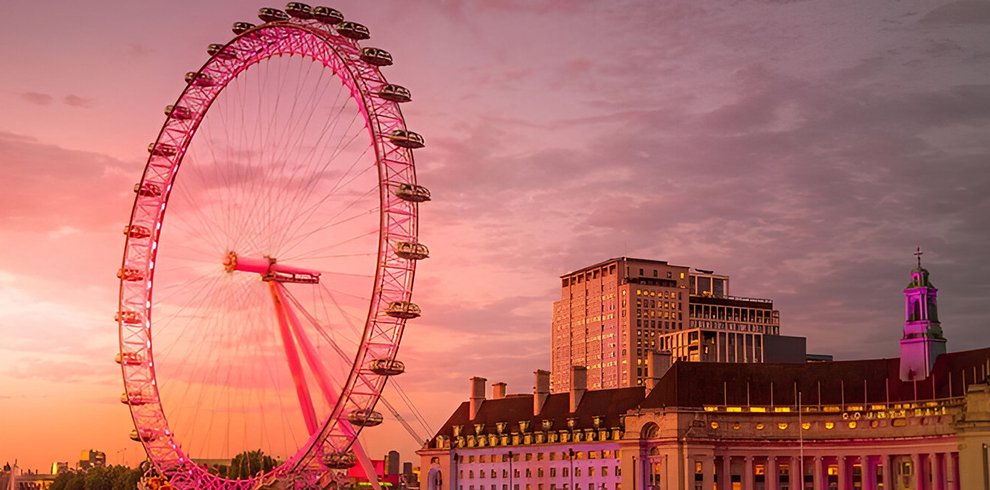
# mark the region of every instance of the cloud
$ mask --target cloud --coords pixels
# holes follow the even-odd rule
[[[63,102],[67,105],[72,107],[85,108],[90,107],[93,100],[91,99],[81,97],[76,95],[71,94],[64,97]]]
[[[49,238],[53,239],[57,239],[76,234],[80,233],[82,231],[79,229],[68,225],[64,225],[53,230],[48,232]]]
[[[99,154],[70,150],[6,132],[0,132],[0,180],[6,184],[5,192],[0,195],[0,209],[4,209],[0,222],[8,231],[16,229],[55,229],[69,223],[76,227],[102,226],[111,223],[120,223],[125,220],[131,199],[130,188],[139,173],[136,167],[129,178],[123,176],[127,164]]]
[[[934,8],[922,17],[919,22],[925,24],[945,25],[990,24],[990,6],[987,2],[974,0],[965,0],[950,3]]]
[[[20,94],[21,98],[33,104],[42,105],[48,105],[52,102],[53,98],[51,95],[43,93],[35,92],[25,92]]]

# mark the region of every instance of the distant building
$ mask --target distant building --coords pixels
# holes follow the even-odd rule
[[[576,365],[587,367],[588,389],[641,386],[648,382],[646,360],[648,353],[661,351],[669,353],[672,361],[749,362],[785,362],[789,359],[768,358],[767,337],[780,335],[779,312],[773,308],[773,300],[731,296],[729,276],[706,270],[690,271],[688,267],[672,265],[664,261],[620,257],[607,260],[561,276],[561,297],[554,303],[551,331],[551,388],[554,393],[570,389],[570,367]],[[796,362],[804,362],[802,350]],[[780,349],[768,351],[772,354],[780,353]]]
[[[2,471],[0,471],[0,490],[46,490],[51,487],[54,482],[56,476],[53,474],[41,474],[31,470],[25,471],[21,470],[16,463],[12,466],[5,464]]]
[[[106,456],[104,452],[90,449],[91,450],[82,450],[79,463],[79,468],[84,471],[94,467],[102,467],[106,465]]]
[[[398,475],[400,467],[400,454],[396,450],[391,450],[386,454],[385,461],[385,475]]]
[[[904,338],[922,340],[923,349],[903,348],[901,358],[781,364],[694,362],[664,363],[649,355],[645,386],[588,390],[588,369],[575,365],[567,377],[571,384],[568,392],[550,394],[548,371],[537,371],[533,394],[507,395],[504,384],[496,383],[491,399],[486,399],[486,379],[472,378],[468,397],[420,452],[423,468],[438,457],[450,490],[527,489],[531,490],[666,489],[748,489],[779,490],[816,489],[955,490],[984,488],[989,474],[986,448],[990,446],[990,348],[941,354],[936,351],[946,343],[940,327],[936,331],[935,302],[924,298],[920,303],[928,316],[910,308],[920,288],[930,288],[930,283],[914,276],[905,296],[908,306]],[[909,379],[902,379],[905,365],[913,366]]]
[[[51,473],[55,475],[65,472],[69,470],[69,462],[53,462],[52,466]]]

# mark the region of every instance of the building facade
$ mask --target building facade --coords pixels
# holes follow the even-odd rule
[[[462,403],[438,432],[419,452],[425,468],[435,458],[441,465],[449,490],[862,490],[964,490],[989,488],[990,474],[990,348],[940,354],[946,343],[937,320],[933,286],[915,270],[906,294],[905,338],[932,339],[921,365],[916,349],[903,349],[901,358],[799,363],[660,362],[655,352],[648,353],[645,385],[591,390],[591,369],[577,364],[568,369],[569,391],[551,393],[549,371],[537,371],[533,394],[506,395],[505,384],[497,383],[491,399],[485,398],[485,379],[472,378],[469,401]],[[923,320],[925,336],[911,336]],[[912,375],[904,378],[905,365],[913,366]]]
[[[642,386],[648,383],[646,359],[648,353],[662,351],[670,354],[673,361],[767,362],[764,336],[779,336],[779,313],[768,299],[731,296],[729,277],[704,270],[691,271],[688,267],[672,265],[664,261],[620,257],[607,260],[561,276],[561,297],[554,303],[551,327],[551,354],[552,392],[564,392],[570,389],[570,368],[575,365],[588,367],[588,389]]]
[[[873,489],[914,490],[963,490],[983,488],[984,475],[990,475],[985,458],[990,439],[990,348],[940,355],[927,380],[900,381],[900,358],[799,364],[674,363],[655,386],[583,391],[581,374],[576,375],[579,384],[567,393],[540,393],[478,398],[464,402],[419,453],[425,466],[435,457],[440,461],[449,490],[716,490]],[[475,395],[484,379],[474,378]]]

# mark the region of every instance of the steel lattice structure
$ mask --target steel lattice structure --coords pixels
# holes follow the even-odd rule
[[[340,458],[346,459],[361,427],[376,423],[374,409],[388,377],[403,372],[396,357],[406,320],[420,315],[411,298],[416,262],[429,254],[418,241],[418,203],[429,200],[429,192],[417,183],[412,150],[422,146],[422,138],[407,129],[398,104],[410,100],[407,90],[388,83],[378,67],[392,62],[389,54],[374,48],[362,48],[356,40],[367,37],[363,26],[336,18],[333,9],[318,10],[290,3],[288,16],[278,10],[260,26],[235,24],[235,37],[225,45],[211,45],[209,58],[198,71],[186,75],[187,86],[167,112],[167,118],[155,142],[149,148],[150,155],[136,193],[129,224],[124,228],[125,244],[121,267],[118,321],[120,350],[117,359],[121,367],[125,390],[122,401],[129,405],[135,428],[132,438],[140,441],[157,470],[168,477],[175,488],[249,489],[276,480],[314,485]],[[170,197],[183,180],[176,180],[187,152],[205,116],[231,82],[263,61],[282,56],[304,56],[331,73],[344,85],[364,121],[377,172],[378,231],[376,255],[372,289],[367,294],[367,313],[363,328],[346,380],[333,388],[338,398],[329,413],[310,425],[309,439],[281,465],[267,474],[240,480],[219,478],[194,463],[170,424],[160,396],[155,360],[156,318],[155,282],[158,253]],[[228,274],[256,273],[268,285],[285,341],[294,337],[313,371],[319,373],[318,356],[299,330],[299,314],[308,315],[293,304],[287,285],[317,281],[322,271],[284,267],[273,258],[238,258],[234,251],[217,250],[228,255],[226,263],[216,262]],[[292,375],[299,375],[301,362],[297,353]]]

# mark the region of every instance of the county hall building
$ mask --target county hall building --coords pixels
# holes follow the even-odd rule
[[[435,457],[443,469],[445,490],[592,490],[604,489],[759,490],[827,489],[965,490],[986,488],[990,481],[987,450],[990,443],[990,348],[948,353],[938,317],[937,292],[919,261],[905,290],[905,317],[898,358],[808,363],[686,362],[647,350],[641,384],[592,390],[588,366],[570,366],[566,375],[567,391],[552,392],[550,371],[536,371],[533,393],[509,394],[504,383],[494,384],[489,398],[486,379],[472,378],[468,397],[419,453],[426,467]],[[672,278],[680,279],[679,270],[670,270]]]

